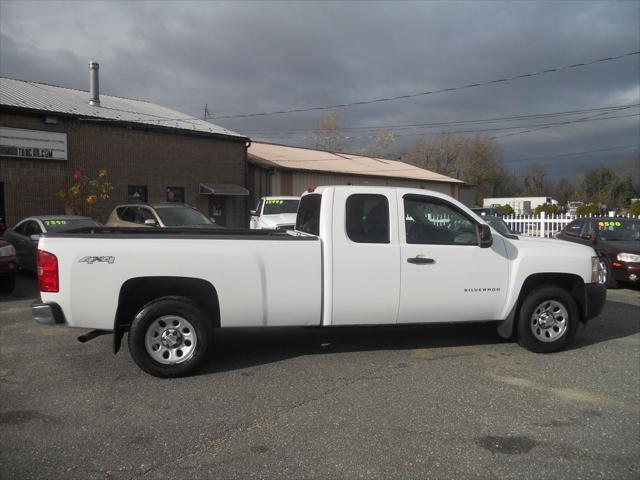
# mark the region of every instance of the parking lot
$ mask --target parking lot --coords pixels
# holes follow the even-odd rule
[[[219,332],[208,365],[195,376],[167,381],[148,376],[136,367],[125,348],[114,358],[109,335],[82,345],[75,338],[84,331],[34,324],[28,307],[37,290],[32,279],[21,276],[16,295],[0,297],[0,466],[3,478],[81,478],[111,479],[130,478],[638,478],[640,474],[640,290],[611,290],[603,314],[579,331],[571,350],[540,356],[498,338],[492,325],[385,327],[329,330],[307,329],[235,330]]]

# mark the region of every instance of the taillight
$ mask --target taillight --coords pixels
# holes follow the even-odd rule
[[[42,292],[49,292],[53,293],[59,291],[58,262],[57,258],[54,254],[44,251],[38,249],[37,262],[37,271],[40,290]]]

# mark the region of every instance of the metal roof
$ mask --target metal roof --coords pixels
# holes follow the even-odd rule
[[[150,102],[100,94],[100,106],[89,105],[90,96],[89,92],[44,84],[0,77],[0,106],[22,108],[54,113],[72,115],[96,121],[103,120],[142,124],[157,127],[164,127],[194,132],[228,136],[245,139],[245,136],[191,116]]]
[[[357,175],[387,177],[406,179],[464,184],[463,181],[446,176],[399,161],[349,154],[330,152],[305,148],[253,142],[248,149],[249,160],[269,167],[277,167],[294,170],[300,170],[327,173],[334,173],[346,175]]]

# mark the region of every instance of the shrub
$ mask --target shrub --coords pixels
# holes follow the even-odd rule
[[[640,201],[635,201],[631,206],[629,210],[629,215],[636,216],[640,216]]]
[[[593,204],[589,203],[590,204],[584,204],[580,206],[576,209],[576,216],[600,215],[600,209],[598,205]]]
[[[498,212],[503,216],[509,216],[514,214],[514,210],[513,209],[510,205],[506,204],[505,205],[501,205],[497,207]]]
[[[534,214],[538,215],[542,212],[546,212],[544,213],[548,215],[555,214],[553,215],[558,214],[559,210],[558,206],[553,204],[546,203],[538,206],[534,209]]]
[[[64,200],[67,212],[74,214],[80,214],[85,213],[92,214],[99,203],[107,202],[114,187],[108,180],[107,170],[100,169],[96,178],[89,177],[79,170],[74,171],[71,180],[70,184],[65,183],[62,189],[57,192],[56,196]]]

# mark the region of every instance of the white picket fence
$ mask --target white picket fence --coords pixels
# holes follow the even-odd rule
[[[544,212],[541,212],[540,215],[514,215],[502,217],[512,231],[517,232],[522,235],[541,237],[552,237],[559,232],[569,223],[577,218],[588,218],[592,217],[577,217],[565,214],[557,215],[548,215]],[[622,216],[610,216],[610,218],[638,218],[640,217]]]

